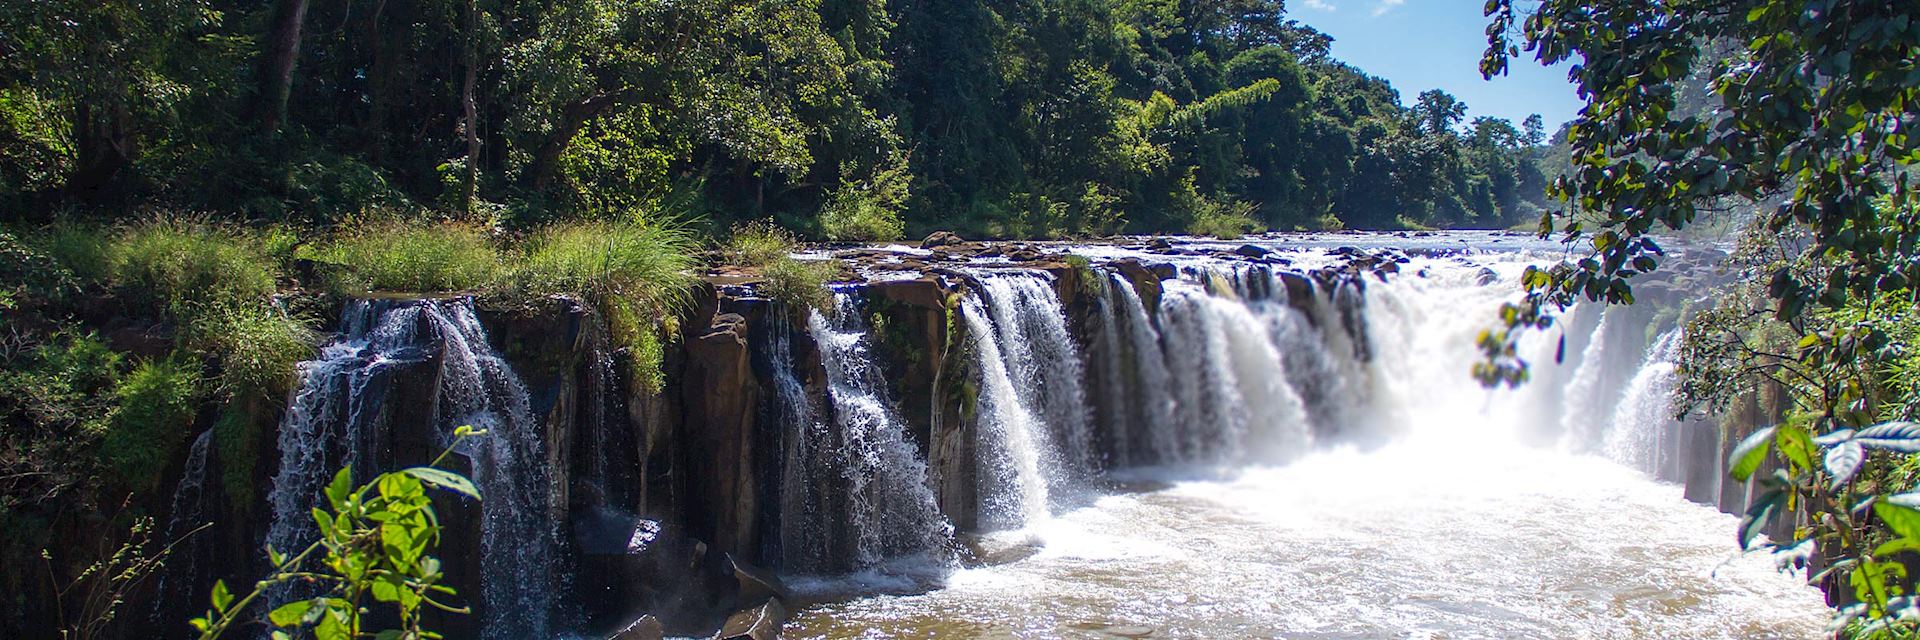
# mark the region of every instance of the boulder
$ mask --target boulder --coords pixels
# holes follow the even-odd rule
[[[930,276],[919,279],[878,281],[868,284],[869,293],[889,300],[912,306],[929,309],[945,309],[945,291],[940,282]]]
[[[651,615],[643,615],[638,618],[620,630],[609,636],[608,640],[663,640],[665,632],[663,626],[659,620]]]
[[[734,577],[739,581],[738,603],[756,603],[788,597],[788,590],[778,576],[744,561],[730,553],[728,557]]]
[[[1234,250],[1234,254],[1244,257],[1251,258],[1262,258],[1272,253],[1271,250],[1256,245],[1248,244],[1244,244]]]
[[[925,249],[962,244],[966,241],[959,236],[949,231],[936,231],[925,238],[920,245],[920,248]]]
[[[781,601],[777,599],[771,599],[759,605],[737,611],[728,618],[718,633],[714,636],[714,640],[777,640],[780,636],[780,631],[788,615]]]

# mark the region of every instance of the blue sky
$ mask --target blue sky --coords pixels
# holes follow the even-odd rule
[[[1565,74],[1565,65],[1545,69],[1523,51],[1523,59],[1516,59],[1509,74],[1489,81],[1482,78],[1477,65],[1485,46],[1486,18],[1481,15],[1482,0],[1289,0],[1286,5],[1290,16],[1336,38],[1332,55],[1373,75],[1388,79],[1400,93],[1403,103],[1411,103],[1422,90],[1442,88],[1469,105],[1470,118],[1485,115],[1509,119],[1517,125],[1529,114],[1538,113],[1544,117],[1549,134],[1574,116],[1582,105]]]

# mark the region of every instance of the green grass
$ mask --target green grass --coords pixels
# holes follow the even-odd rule
[[[327,286],[337,293],[352,295],[375,291],[430,293],[480,290],[497,283],[504,270],[504,258],[489,240],[486,229],[471,224],[398,221],[361,222],[322,245],[311,249],[302,256],[337,266],[327,274]]]
[[[783,257],[766,266],[763,271],[764,281],[760,288],[762,294],[775,301],[794,307],[804,306],[825,310],[833,305],[831,292],[826,286],[838,273],[838,264],[832,262],[804,261]]]
[[[798,241],[792,233],[770,222],[760,221],[734,227],[725,250],[728,260],[735,265],[755,267],[763,267],[789,255],[798,247]]]
[[[138,225],[115,236],[108,251],[112,283],[129,303],[162,309],[177,317],[189,317],[209,309],[263,303],[276,291],[278,274],[274,261],[267,257],[255,238],[239,231],[203,223],[162,220]]]
[[[1194,235],[1209,236],[1222,240],[1236,240],[1248,233],[1264,231],[1264,226],[1253,218],[1253,206],[1248,203],[1235,202],[1231,203],[1220,203],[1202,199],[1188,225],[1188,231]]]
[[[230,398],[258,397],[275,398],[283,396],[290,390],[295,364],[312,356],[317,337],[307,321],[292,317],[265,304],[224,308],[198,316],[191,327],[192,343],[218,360],[220,367],[216,382],[220,392]]]
[[[639,216],[619,220],[561,223],[535,233],[516,279],[531,293],[573,295],[587,300],[607,296],[629,299],[657,310],[675,308],[683,302],[693,279],[690,271],[697,265],[693,253],[699,245],[693,234],[680,225]]]

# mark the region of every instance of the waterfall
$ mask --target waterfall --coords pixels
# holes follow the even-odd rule
[[[1617,315],[1603,311],[1581,355],[1575,371],[1564,392],[1564,407],[1561,414],[1562,436],[1563,445],[1575,451],[1587,450],[1604,428],[1603,420],[1613,405],[1603,392],[1605,369],[1609,358],[1607,337],[1610,322]]]
[[[1675,370],[1681,331],[1677,327],[1660,335],[1631,381],[1611,416],[1606,434],[1605,451],[1608,457],[1620,463],[1651,473],[1659,473],[1678,444],[1670,441],[1674,428],[1670,399],[1678,380]]]
[[[1113,335],[1115,352],[1109,366],[1116,367],[1115,386],[1106,393],[1119,404],[1115,412],[1125,418],[1116,437],[1117,465],[1151,464],[1158,460],[1155,454],[1174,450],[1173,413],[1176,403],[1166,392],[1171,386],[1171,378],[1158,333],[1132,281],[1116,273],[1109,275],[1107,305],[1119,308],[1111,322],[1124,326],[1111,328],[1107,333]]]
[[[1177,431],[1163,456],[1167,461],[1194,464],[1224,464],[1249,461],[1270,462],[1301,452],[1310,440],[1306,407],[1290,381],[1285,361],[1267,321],[1261,319],[1242,301],[1211,294],[1189,283],[1169,283],[1161,304],[1162,331],[1175,415],[1172,423]],[[1200,277],[1217,280],[1224,277],[1204,272]]]
[[[212,546],[211,533],[200,529],[209,524],[206,511],[209,500],[209,490],[218,490],[208,484],[208,464],[210,445],[214,430],[209,429],[202,432],[192,443],[182,476],[170,501],[169,519],[160,539],[174,547],[163,559],[165,570],[159,574],[150,618],[154,623],[170,627],[179,621],[172,618],[180,611],[199,607],[203,597],[199,591],[211,578],[202,563],[203,557]]]
[[[292,553],[318,537],[310,514],[322,489],[341,465],[354,465],[356,482],[369,479],[375,471],[406,461],[393,460],[397,428],[417,426],[393,420],[398,411],[412,416],[420,409],[388,401],[429,402],[433,431],[431,441],[404,444],[437,450],[448,445],[453,428],[466,424],[489,432],[464,444],[459,452],[471,462],[473,478],[480,490],[483,638],[550,637],[555,594],[561,587],[557,571],[556,519],[542,433],[530,409],[527,390],[509,366],[491,349],[469,299],[421,301],[355,301],[349,304],[342,322],[344,334],[322,348],[318,358],[297,365],[298,382],[279,430],[280,462],[269,497],[274,515],[265,541],[276,549]],[[430,397],[409,396],[401,386],[436,384]],[[300,592],[284,589],[273,595],[276,603],[305,596]]]
[[[966,323],[977,366],[977,391],[973,421],[978,460],[977,477],[981,526],[988,529],[1015,528],[1047,517],[1049,495],[1047,476],[1042,475],[1043,460],[1052,458],[1045,425],[1025,404],[1001,350],[992,319],[978,295],[969,295],[963,300],[961,313]]]
[[[1050,278],[1035,273],[995,274],[981,278],[982,295],[993,320],[994,336],[1010,375],[1017,381],[1021,402],[1047,426],[1055,457],[1049,478],[1057,484],[1090,474],[1095,466],[1085,395],[1081,385],[1083,367],[1074,337],[1068,328],[1064,308]]]
[[[885,381],[870,352],[871,342],[856,296],[836,291],[836,307],[831,317],[816,310],[811,312],[807,331],[819,348],[831,413],[827,420],[815,420],[810,400],[792,369],[790,338],[785,327],[776,327],[772,349],[776,392],[790,426],[782,491],[782,559],[789,570],[825,572],[871,568],[889,560],[912,557],[938,559],[952,533],[928,484],[928,466],[887,395]]]

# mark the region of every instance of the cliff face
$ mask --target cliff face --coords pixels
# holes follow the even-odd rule
[[[475,505],[444,501],[442,513],[451,533],[440,549],[453,583],[469,600],[503,599],[502,578],[551,584],[550,605],[571,631],[606,635],[652,613],[669,634],[706,634],[725,625],[728,615],[787,595],[773,572],[791,571],[794,519],[811,516],[794,499],[798,438],[794,411],[826,415],[832,365],[808,324],[813,311],[761,298],[737,279],[697,287],[691,308],[675,320],[663,361],[664,385],[649,387],[591,306],[562,298],[506,309],[464,299],[431,303],[471,310],[486,345],[452,344],[454,335],[426,325],[405,352],[348,398],[378,432],[353,436],[364,446],[363,468],[396,468],[430,461],[466,400],[449,391],[458,365],[479,355],[497,358],[524,390],[526,436],[512,444],[539,470],[537,486],[519,486],[544,512],[533,518],[551,533],[552,563],[501,577],[498,544],[483,534],[494,518]],[[920,462],[938,514],[960,537],[987,527],[983,449],[981,345],[962,318],[963,302],[1000,268],[1045,274],[1075,353],[1091,354],[1073,387],[1086,389],[1087,463],[1095,471],[1137,458],[1154,444],[1124,424],[1136,401],[1115,390],[1141,389],[1141,373],[1112,371],[1126,354],[1112,352],[1127,311],[1117,286],[1136,298],[1145,322],[1157,323],[1174,278],[1187,278],[1222,296],[1251,298],[1293,307],[1318,330],[1343,333],[1343,358],[1370,359],[1363,293],[1369,281],[1398,277],[1406,256],[1393,252],[1346,251],[1330,264],[1303,270],[1259,251],[1214,252],[1247,268],[1225,274],[1183,274],[1171,263],[1136,256],[1092,264],[1023,247],[943,247],[932,255],[901,262],[860,255],[841,256],[872,271],[906,271],[867,282],[835,285],[853,299],[867,334],[858,352],[870,361],[883,399]],[[1778,408],[1758,399],[1723,426],[1695,421],[1671,426],[1675,450],[1659,475],[1686,485],[1688,498],[1734,510],[1745,508],[1745,488],[1722,482],[1726,450]],[[272,513],[263,509],[230,514],[219,545],[196,546],[194,566],[175,582],[179,594],[201,594],[214,576],[243,584],[262,569],[255,549]],[[1680,306],[1686,292],[1666,284],[1648,287],[1646,314],[1592,339],[1620,341],[1617,352],[1637,353],[1678,317],[1656,309]],[[278,442],[260,437],[256,480],[266,487],[275,477]],[[435,621],[452,637],[478,637],[484,616],[454,616]],[[988,253],[1021,253],[1022,262],[975,264],[962,272],[939,263],[982,259]],[[826,492],[845,493],[862,478],[827,477]],[[518,397],[498,381],[476,388],[483,396]],[[858,497],[826,495],[811,503],[839,509]],[[227,461],[213,455],[198,473],[218,478]],[[841,540],[831,553],[848,556],[858,544]],[[783,383],[806,401],[782,396]],[[496,400],[497,411],[522,411]],[[835,538],[859,534],[840,527]],[[415,303],[388,301],[381,309]]]

